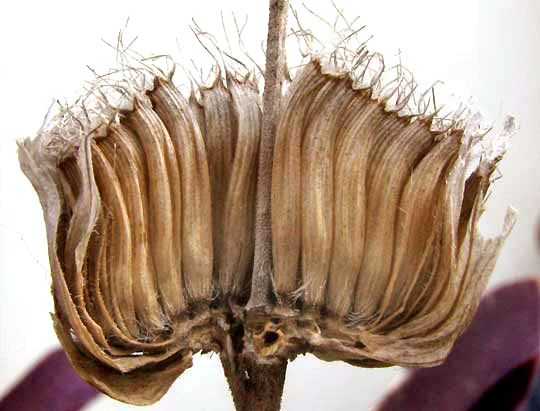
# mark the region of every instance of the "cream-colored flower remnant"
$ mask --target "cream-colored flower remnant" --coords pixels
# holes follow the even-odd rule
[[[369,77],[363,77],[375,59],[363,49],[346,66],[315,54],[292,78],[281,105],[274,150],[271,189],[272,271],[273,302],[263,310],[257,327],[248,327],[243,312],[251,292],[255,230],[255,200],[261,121],[261,94],[252,76],[242,77],[230,71],[185,99],[169,77],[154,74],[151,87],[125,86],[130,108],[117,110],[106,104],[91,112],[83,106],[63,112],[33,140],[20,142],[20,163],[39,195],[46,221],[55,306],[54,326],[75,368],[86,380],[113,397],[134,404],[154,403],[191,363],[192,353],[230,350],[231,338],[262,362],[309,352],[325,360],[342,360],[358,366],[429,366],[441,363],[474,314],[500,248],[514,221],[514,212],[509,212],[501,237],[484,240],[477,228],[492,174],[515,127],[510,117],[502,134],[493,138],[477,115],[469,113],[445,124],[434,114],[410,109],[423,105],[411,84],[398,80],[391,89],[380,86],[381,69]]]

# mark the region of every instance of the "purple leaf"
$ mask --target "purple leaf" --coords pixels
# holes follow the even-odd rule
[[[379,406],[376,411],[428,411],[436,410],[441,411],[520,410],[531,388],[537,368],[540,343],[540,286],[538,278],[529,278],[499,288],[484,298],[472,324],[456,344],[445,364],[437,367],[413,370],[402,384],[387,396]]]
[[[77,411],[95,397],[98,393],[95,389],[79,378],[70,365],[63,350],[58,349],[49,354],[34,367],[0,402],[0,411]]]

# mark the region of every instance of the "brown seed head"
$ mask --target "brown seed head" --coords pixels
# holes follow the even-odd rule
[[[54,326],[75,368],[85,379],[116,399],[140,405],[155,402],[190,364],[193,352],[228,351],[235,343],[261,363],[309,352],[325,360],[340,360],[362,366],[429,366],[441,363],[474,314],[500,248],[515,219],[510,211],[501,236],[486,241],[477,230],[492,172],[504,151],[504,139],[514,131],[511,118],[500,138],[487,137],[476,115],[461,116],[442,127],[434,113],[410,112],[415,85],[399,77],[389,88],[380,86],[381,67],[369,78],[364,75],[379,59],[360,48],[348,68],[333,59],[313,55],[291,80],[280,108],[272,161],[271,218],[273,303],[251,316],[244,310],[251,293],[255,235],[255,212],[261,126],[261,97],[255,81],[227,72],[186,100],[170,80],[156,73],[150,90],[132,85],[131,108],[120,110],[106,105],[97,113],[65,111],[35,139],[22,141],[19,148],[20,165],[38,192],[46,221],[55,306]]]

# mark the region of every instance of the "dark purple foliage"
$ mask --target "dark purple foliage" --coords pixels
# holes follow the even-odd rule
[[[0,402],[0,411],[77,411],[95,397],[98,393],[95,389],[79,378],[69,363],[62,349],[58,349],[49,354],[32,369]]]
[[[446,363],[438,367],[413,370],[403,384],[385,398],[376,411],[468,411],[495,410],[499,411],[516,410],[535,410],[526,408],[523,401],[528,397],[535,376],[538,360],[540,341],[540,291],[539,280],[530,278],[504,286],[489,294],[482,302],[472,324],[456,344]]]

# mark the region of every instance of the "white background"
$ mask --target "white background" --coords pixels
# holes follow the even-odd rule
[[[233,10],[240,21],[250,15],[244,42],[256,55],[266,34],[267,1],[221,1],[199,0],[191,2],[142,1],[40,1],[18,0],[0,4],[0,397],[39,358],[58,344],[48,314],[52,310],[45,232],[39,202],[30,184],[19,170],[16,154],[16,139],[35,135],[53,98],[72,100],[92,76],[86,64],[101,72],[115,64],[115,53],[100,40],[114,41],[129,16],[128,37],[138,35],[136,49],[144,54],[179,53],[177,43],[181,46],[182,58],[204,64],[201,51],[187,27],[193,16],[204,29],[222,37],[220,10],[228,17]],[[540,4],[537,0],[375,1],[342,1],[338,3],[351,18],[360,15],[366,33],[374,35],[369,47],[391,57],[401,50],[401,61],[414,72],[417,79],[428,85],[436,79],[445,80],[466,97],[473,96],[498,129],[506,113],[513,113],[522,126],[499,168],[504,177],[494,184],[482,225],[487,233],[498,233],[507,205],[514,205],[520,213],[518,222],[501,255],[490,285],[540,272],[539,235],[540,197],[540,55]],[[283,410],[369,410],[385,390],[397,384],[403,373],[401,369],[366,370],[339,363],[323,363],[309,356],[295,360],[289,365],[283,403]],[[160,402],[150,407],[131,407],[103,397],[86,407],[86,411],[111,410],[232,410],[232,403],[217,357],[196,357],[193,368],[184,373]],[[309,6],[331,21],[336,16],[332,5],[322,1],[308,1]],[[293,3],[300,11],[301,4]]]

